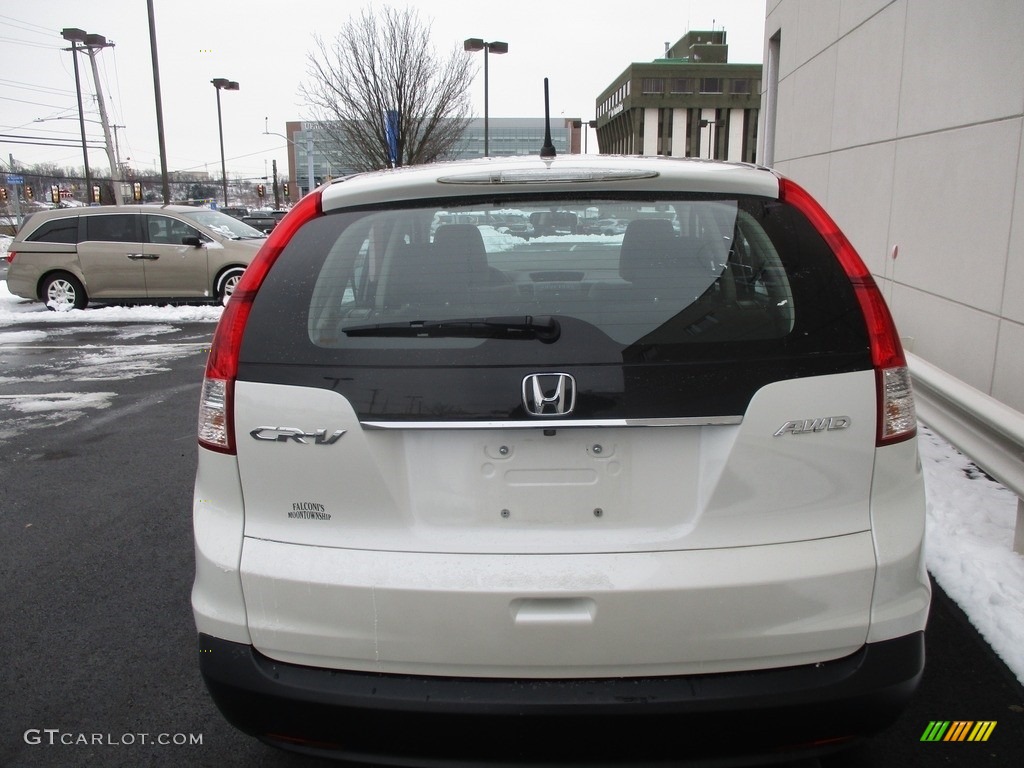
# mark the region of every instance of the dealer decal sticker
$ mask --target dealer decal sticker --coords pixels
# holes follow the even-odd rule
[[[988,741],[998,721],[930,721],[920,740],[932,742],[942,741],[951,742],[961,742],[968,741],[977,742]]]
[[[287,518],[292,519],[314,520],[327,521],[331,520],[331,514],[326,512],[325,505],[315,502],[293,502]]]

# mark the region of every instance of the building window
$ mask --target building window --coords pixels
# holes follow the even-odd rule
[[[735,94],[743,94],[747,95],[751,94],[751,80],[743,78],[745,79],[734,79],[731,83],[731,92]]]
[[[700,78],[700,93],[722,93],[722,78]]]
[[[664,94],[664,78],[642,78],[642,94]]]
[[[694,82],[693,78],[674,78],[671,82],[671,92],[674,94],[688,94],[694,92]]]

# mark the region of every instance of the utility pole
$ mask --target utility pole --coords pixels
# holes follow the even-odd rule
[[[275,210],[281,209],[280,190],[278,180],[277,163],[276,158],[272,160],[273,180],[273,189]]]
[[[124,169],[124,165],[121,160],[119,150],[118,129],[127,127],[123,125],[112,124],[111,127],[113,129],[114,139],[114,154],[117,165],[123,175]]]
[[[13,196],[14,200],[15,217],[16,225],[20,229],[22,218],[20,206],[20,192],[19,185],[14,185],[14,192]],[[15,160],[14,159],[13,154],[9,154],[9,166],[11,174],[16,174]]]
[[[171,200],[167,166],[167,156],[164,131],[162,104],[158,59],[153,0],[147,0],[147,6],[152,66],[154,85],[155,102],[162,182],[162,192],[164,204],[170,204]]]
[[[113,42],[108,42],[102,35],[87,35],[84,49],[90,59],[100,116],[105,142],[105,149],[111,170],[111,177],[115,202],[118,206],[122,205],[121,173],[114,152],[112,139],[96,61],[96,53],[98,49],[115,46]]]
[[[80,72],[77,59],[78,43],[84,44],[86,32],[78,28],[64,28],[62,32],[62,37],[70,42],[74,68],[79,121],[82,141],[84,169],[86,184],[86,198],[91,205],[93,201],[93,185],[89,162],[87,141],[85,132],[83,103],[81,89]]]

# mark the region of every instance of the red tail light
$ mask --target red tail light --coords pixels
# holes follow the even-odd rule
[[[267,274],[297,230],[308,221],[322,214],[321,192],[317,190],[305,196],[275,228],[245,272],[227,304],[216,329],[209,353],[201,396],[198,423],[198,435],[200,444],[212,450],[229,454],[236,453],[233,419],[233,398],[240,346],[253,301]]]
[[[909,371],[896,327],[879,289],[870,272],[852,245],[826,211],[801,187],[788,179],[780,178],[780,199],[792,205],[804,214],[829,245],[852,283],[866,323],[873,365],[875,369],[878,404],[878,421],[876,445],[881,446],[909,439],[915,435],[917,424]]]
[[[16,256],[16,252],[12,251],[8,251],[7,255],[5,256],[6,260],[9,264],[14,262]]]

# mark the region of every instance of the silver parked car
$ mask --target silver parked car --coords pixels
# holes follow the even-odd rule
[[[265,240],[267,235],[221,212],[184,206],[153,206],[143,205],[55,209],[34,214],[24,224],[9,248],[7,286],[13,295],[43,301],[51,309],[85,308],[90,300],[98,301],[184,299],[222,301],[229,297],[243,272]]]
[[[641,761],[734,758],[739,762],[835,748],[891,724],[905,705],[922,673],[930,588],[923,557],[925,501],[909,375],[897,332],[878,288],[853,247],[808,192],[767,168],[666,158],[565,156],[431,165],[353,176],[316,189],[277,227],[228,304],[212,344],[200,403],[198,464],[193,510],[197,569],[192,596],[204,680],[221,711],[240,729],[279,746],[395,765]],[[622,238],[595,237],[557,224],[546,237],[526,240],[477,224],[504,210],[567,223],[597,210],[600,218],[627,221]]]

